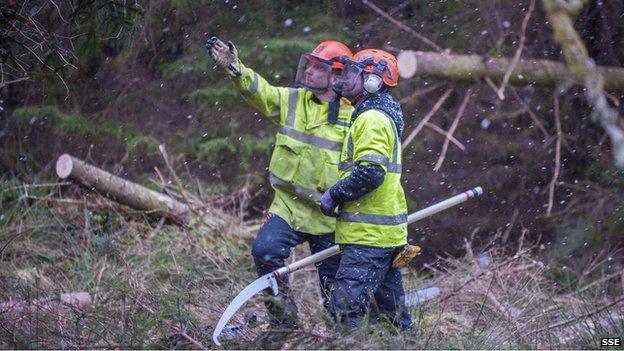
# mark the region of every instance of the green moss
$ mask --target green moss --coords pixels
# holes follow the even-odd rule
[[[127,139],[125,147],[126,147],[126,155],[123,160],[121,160],[122,163],[127,161],[133,158],[137,158],[145,159],[151,157],[156,156],[160,154],[158,147],[160,143],[157,139],[150,135],[135,135]]]
[[[127,68],[133,57],[133,53],[131,49],[125,49],[116,55],[112,57],[111,62],[110,64],[112,69],[118,70],[122,70],[126,68]]]
[[[77,136],[89,136],[96,139],[113,136],[116,139],[135,138],[138,136],[138,132],[130,126],[124,125],[114,121],[105,121],[96,125],[87,118],[79,114],[62,112],[60,109],[54,106],[27,106],[16,109],[12,114],[13,120],[22,128],[29,130],[37,128],[46,128],[53,132],[64,134],[72,134]],[[140,139],[133,142],[129,142],[129,146],[140,143]]]
[[[219,158],[223,156],[227,156],[222,152],[229,151],[230,155],[236,153],[236,148],[227,137],[218,137],[220,138],[215,138],[202,142],[197,145],[197,157],[200,159],[212,164],[219,163]]]
[[[605,227],[605,231],[611,233],[616,237],[620,236],[622,234],[622,230],[624,230],[624,204],[620,204],[614,208],[605,221],[604,225]]]
[[[45,125],[49,127],[53,130],[65,133],[84,133],[92,130],[92,125],[90,121],[81,115],[64,113],[60,111],[57,107],[51,106],[33,107],[29,106],[16,109],[13,113],[13,120],[22,126],[27,128],[39,125]]]
[[[242,157],[241,168],[245,171],[251,171],[253,165],[258,164],[255,160],[256,157],[267,157],[267,165],[268,163],[268,158],[272,149],[274,142],[274,138],[264,138],[246,137],[241,140],[240,149],[239,149]]]
[[[132,138],[137,135],[138,135],[138,131],[134,128],[125,124],[121,124],[115,121],[110,120],[106,120],[100,124],[98,130],[102,133],[113,137],[118,140],[122,140]]]
[[[232,84],[225,84],[227,85],[215,86],[209,86],[205,88],[197,90],[185,95],[191,103],[214,113],[215,108],[219,107],[231,110],[234,109],[239,109],[246,105]]]
[[[244,56],[246,65],[256,69],[261,74],[271,83],[277,85],[285,85],[293,81],[294,76],[301,54],[309,52],[318,44],[317,40],[306,38],[291,37],[293,38],[270,38],[256,41],[254,44],[255,49]]]
[[[198,7],[202,6],[206,6],[210,4],[210,1],[202,0],[173,0],[169,2],[169,8],[177,12],[178,16],[193,16]]]
[[[604,184],[606,186],[616,189],[624,189],[624,170],[616,168],[611,165],[611,166],[603,172],[599,174],[600,179],[600,183]]]
[[[207,58],[207,52],[205,59],[197,59],[189,57],[185,57],[170,63],[165,64],[162,69],[163,78],[170,80],[178,78],[185,75],[201,75],[212,70],[213,62]]]
[[[507,158],[512,158],[516,157],[521,154],[521,148],[518,142],[513,141],[508,141],[504,146],[504,157]]]

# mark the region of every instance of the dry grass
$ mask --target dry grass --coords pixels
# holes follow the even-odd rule
[[[243,222],[242,215],[251,195],[244,189],[229,197],[187,193],[179,196],[201,205],[198,211],[212,214],[212,223],[197,222],[195,226],[184,229],[157,219],[152,219],[101,198],[85,194],[72,186],[62,185],[28,192],[22,187],[3,186],[11,201],[3,211],[5,217],[0,223],[0,301],[24,301],[34,307],[39,299],[55,300],[62,292],[89,291],[93,300],[91,307],[45,311],[36,307],[15,312],[7,307],[0,311],[0,348],[212,348],[212,328],[231,299],[255,277],[250,247],[257,222]],[[322,309],[315,269],[308,268],[292,275],[293,287],[298,301],[303,330],[291,335],[281,344],[270,344],[264,341],[266,322],[246,331],[235,340],[226,342],[226,348],[350,348],[355,349],[466,348],[504,349],[517,348],[597,348],[601,336],[617,337],[623,334],[620,275],[612,274],[603,278],[585,274],[581,284],[563,285],[559,268],[540,260],[536,247],[521,248],[511,253],[499,248],[490,249],[485,253],[473,250],[467,242],[465,257],[440,259],[417,274],[413,269],[405,272],[405,289],[411,291],[430,286],[440,287],[441,294],[438,298],[412,306],[410,311],[417,327],[414,334],[399,335],[389,325],[373,325],[345,334],[339,334],[332,329]],[[234,318],[231,324],[243,325],[243,313],[252,311],[263,317],[262,296],[249,302]],[[308,254],[308,248],[297,248],[292,259],[299,259]],[[585,272],[599,271],[588,266]]]
[[[436,285],[442,292],[441,296],[418,307],[412,314],[419,316],[421,335],[425,340],[423,348],[479,348],[494,349],[525,348],[529,349],[560,348],[595,348],[599,346],[599,336],[620,336],[624,328],[622,321],[621,290],[620,297],[607,297],[604,293],[604,285],[596,284],[593,288],[600,292],[594,295],[580,294],[564,286],[553,277],[552,271],[557,269],[535,258],[537,247],[521,248],[511,254],[500,248],[494,248],[475,256],[470,244],[466,241],[466,257],[442,259],[427,268],[433,273],[425,279],[417,279],[415,285]]]

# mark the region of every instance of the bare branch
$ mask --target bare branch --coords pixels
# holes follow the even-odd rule
[[[456,116],[448,132],[449,135],[452,135],[457,127],[462,116],[464,112],[470,97],[471,93],[471,89],[469,87],[459,108]],[[442,150],[439,158],[434,168],[435,172],[439,171],[445,158],[449,143],[449,138],[447,137],[444,142]]]
[[[429,120],[438,110],[450,95],[454,88],[451,87],[441,96],[435,104],[431,111],[423,118],[409,136],[403,141],[402,146],[403,151],[411,142],[424,126]]]
[[[376,12],[385,18],[405,31],[411,34],[420,40],[424,43],[438,51],[443,51],[443,49],[430,40],[424,36],[403,23],[395,19],[387,13],[382,10],[375,5],[371,2],[367,0],[363,0],[362,2]]]
[[[500,100],[504,100],[505,98],[504,91],[507,84],[512,73],[520,60],[521,54],[523,50],[526,37],[526,28],[531,15],[534,9],[535,4],[535,0],[531,0],[528,11],[525,16],[521,25],[519,44],[518,48],[514,56],[510,65],[505,73],[502,84],[501,85],[497,92],[497,94]]]
[[[375,18],[368,23],[360,27],[357,31],[357,32],[361,34],[367,32],[375,26],[379,20],[379,18]],[[408,0],[404,1],[388,11],[388,15],[392,16],[393,15],[404,8],[412,2]]]
[[[57,12],[62,21],[66,24],[69,24],[64,18],[61,11],[59,7],[53,0],[49,0],[57,10]]]
[[[429,122],[428,122],[424,125],[435,131],[449,139],[452,142],[459,148],[463,151],[465,150],[465,146],[460,142],[453,136],[446,131],[434,124]]]
[[[441,83],[435,84],[429,87],[424,88],[419,90],[415,90],[413,93],[406,97],[402,98],[399,102],[402,104],[404,104],[418,97],[426,94],[437,89],[442,86],[446,84],[447,83],[442,82]]]
[[[29,77],[22,77],[17,79],[6,81],[2,80],[1,82],[0,80],[0,88],[1,88],[10,84],[17,83],[23,81],[28,80],[31,78]]]
[[[563,135],[561,128],[560,116],[559,111],[559,96],[557,92],[555,92],[554,97],[554,109],[556,129],[556,137],[557,135],[555,150],[555,165],[553,173],[553,176],[549,185],[549,199],[546,214],[548,218],[551,214],[552,210],[554,201],[554,191],[556,184],[560,171],[560,162],[561,146]]]
[[[585,319],[599,313],[612,307],[624,301],[624,295],[619,297],[610,303],[595,310],[584,314],[580,316],[550,325],[548,326],[533,330],[527,333],[527,335],[535,334],[541,332],[546,331],[571,324]]]
[[[514,88],[510,88],[516,99],[519,102],[525,107],[527,112],[535,124],[542,133],[544,137],[544,140],[547,140],[550,136],[546,129],[540,121],[538,116],[533,112],[529,105],[525,103],[523,99],[522,99]]]

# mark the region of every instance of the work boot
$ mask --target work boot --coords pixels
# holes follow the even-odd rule
[[[267,331],[260,339],[260,349],[281,349],[283,344],[290,339],[294,330],[299,330],[300,326],[297,315],[297,307],[292,298],[281,293],[279,295],[267,297],[265,301],[265,306],[267,307],[269,320],[269,326]]]
[[[298,312],[297,306],[292,298],[283,294],[269,297],[265,302],[265,305],[269,313],[269,323],[271,329],[299,329]]]

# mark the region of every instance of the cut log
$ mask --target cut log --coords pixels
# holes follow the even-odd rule
[[[63,154],[58,159],[56,165],[56,172],[59,177],[63,179],[71,179],[116,201],[137,210],[155,213],[171,219],[183,225],[189,225],[191,218],[191,212],[189,206],[161,193],[154,191],[132,182],[126,180],[94,166],[86,163],[68,154]]]
[[[446,53],[415,51],[408,50],[400,52],[397,58],[400,76],[405,79],[416,76],[421,77],[469,82],[474,82],[486,78],[502,81],[506,72],[512,61],[512,58],[494,58],[475,55],[462,55]],[[520,59],[509,79],[509,84],[522,86],[531,84],[539,86],[551,87],[570,80],[575,77],[564,63],[550,60],[538,59]],[[600,66],[595,69],[605,77],[605,89],[611,91],[624,91],[624,69],[617,67],[610,67]]]
[[[11,313],[42,313],[61,314],[70,310],[83,310],[89,308],[92,304],[92,299],[89,293],[85,292],[76,292],[74,293],[62,293],[58,299],[48,298],[39,299],[28,302],[23,300],[11,301],[0,303],[0,313],[4,314]]]

